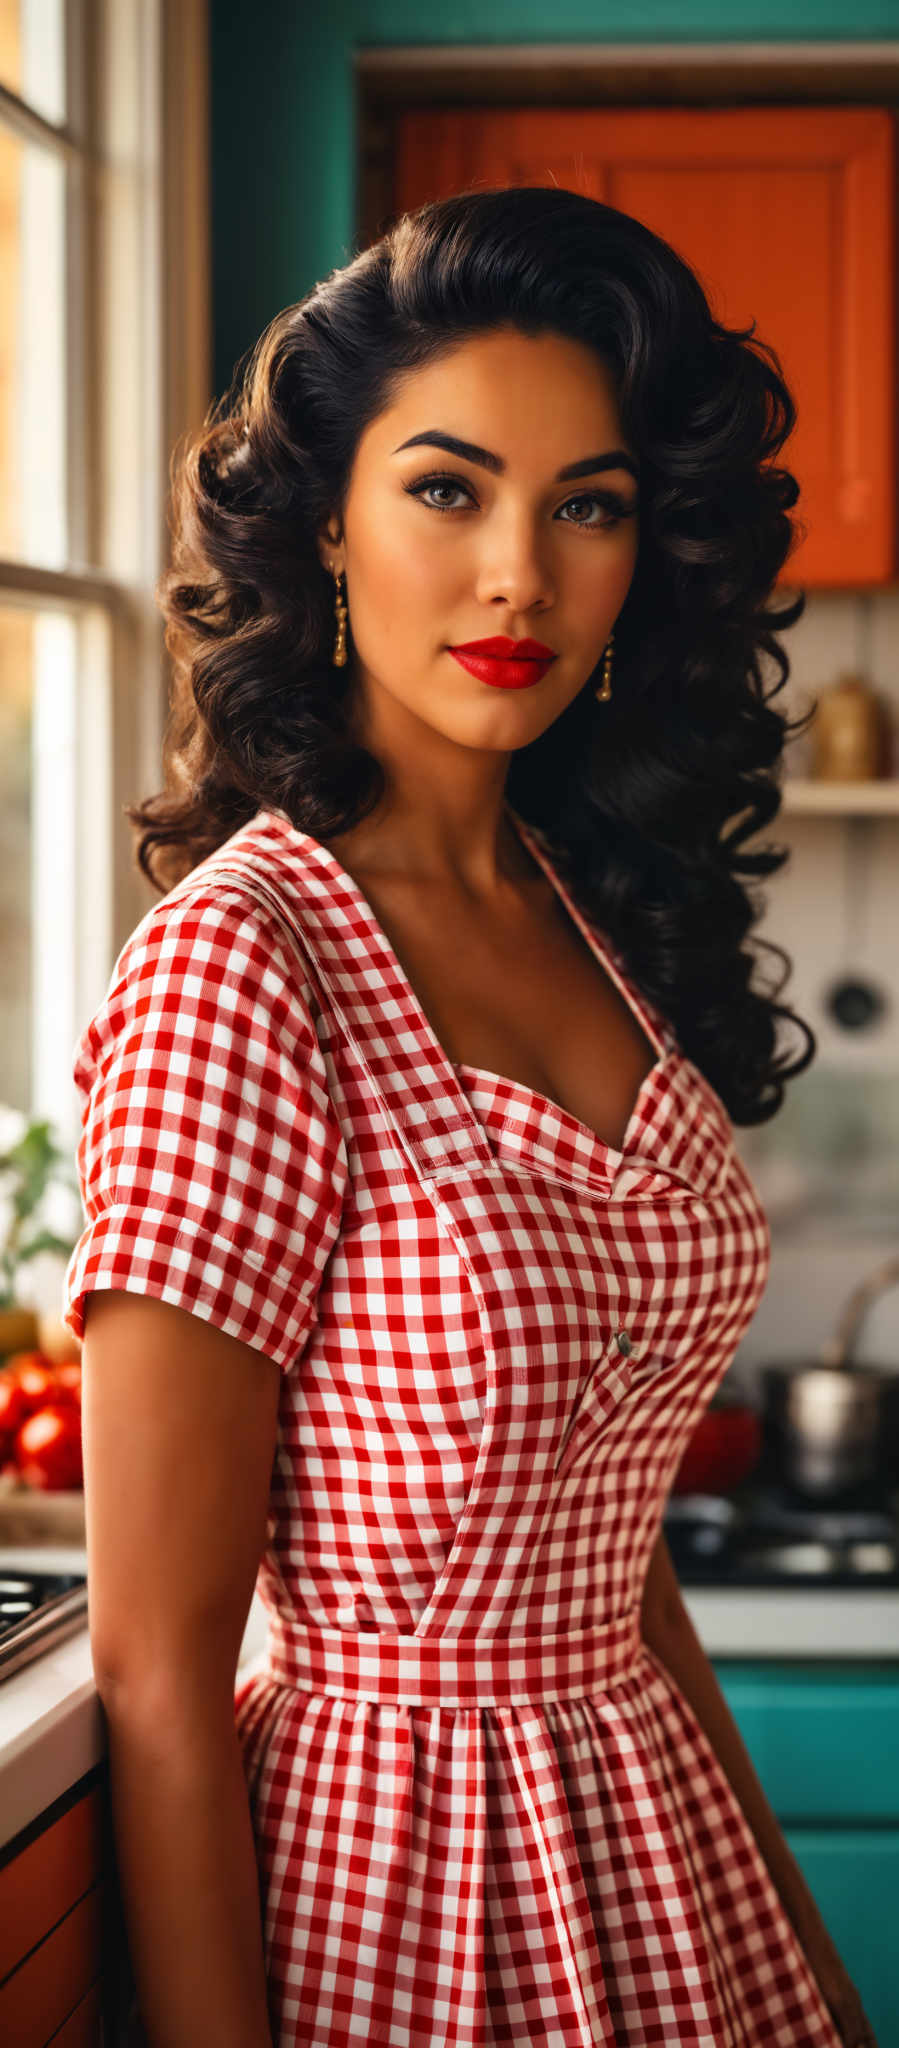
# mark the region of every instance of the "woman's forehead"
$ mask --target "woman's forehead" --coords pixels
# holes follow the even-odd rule
[[[557,335],[530,337],[504,330],[464,339],[449,353],[406,372],[362,437],[378,455],[394,455],[434,431],[478,450],[478,460],[486,453],[496,459],[482,464],[500,474],[508,457],[525,439],[531,448],[538,439],[561,465],[613,444],[635,459],[621,427],[612,373],[594,351]]]

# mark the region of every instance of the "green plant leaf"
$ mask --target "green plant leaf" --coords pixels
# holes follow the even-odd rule
[[[44,1251],[57,1252],[69,1258],[74,1246],[48,1229],[43,1229],[32,1239],[17,1249],[17,1263],[20,1265]]]

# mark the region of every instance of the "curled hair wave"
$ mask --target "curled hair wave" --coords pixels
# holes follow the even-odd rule
[[[764,906],[752,884],[782,867],[788,851],[756,838],[778,813],[785,740],[814,714],[792,722],[772,702],[788,678],[790,662],[776,635],[804,612],[805,593],[775,608],[772,588],[802,529],[790,515],[800,493],[796,478],[776,460],[797,416],[776,352],[749,328],[730,329],[716,321],[697,276],[671,246],[630,215],[569,190],[528,186],[460,193],[401,216],[381,238],[275,316],[236,371],[229,389],[173,453],[170,562],[157,587],[173,681],[163,749],[164,790],[124,809],[138,837],[137,863],[156,889],[167,891],[261,808],[279,809],[295,827],[323,841],[354,828],[385,794],[385,770],[352,735],[352,666],[333,668],[334,584],[319,558],[315,537],[344,505],[359,437],[397,393],[405,376],[483,331],[510,326],[530,336],[550,331],[591,346],[612,374],[623,428],[639,458],[641,501],[635,574],[615,624],[615,688],[609,703],[595,702],[600,664],[562,715],[509,762],[506,797],[548,839],[574,893],[619,948],[637,983],[672,1021],[683,1049],[719,1093],[734,1123],[761,1124],[781,1107],[786,1082],[810,1064],[817,1047],[813,1030],[779,997],[792,966],[782,947],[749,935]],[[779,958],[781,978],[765,989],[754,978],[759,947]],[[780,1024],[794,1027],[806,1043],[792,1051],[777,1042]]]

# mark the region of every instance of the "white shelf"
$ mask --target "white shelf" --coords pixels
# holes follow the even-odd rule
[[[899,815],[899,775],[864,781],[830,781],[786,777],[782,787],[782,811],[826,815]]]

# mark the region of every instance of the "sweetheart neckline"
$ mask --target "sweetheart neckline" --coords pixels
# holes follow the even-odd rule
[[[617,949],[581,907],[562,878],[540,831],[529,826],[506,800],[504,807],[514,828],[550,882],[600,968],[620,994],[650,1046],[658,1055],[640,1083],[621,1147],[612,1146],[561,1104],[511,1077],[450,1060],[391,941],[362,887],[327,845],[292,825],[278,810],[264,813],[283,831],[315,848],[333,876],[337,875],[369,927],[402,988],[436,1064],[453,1075],[465,1099],[460,1076],[463,1071],[517,1092],[575,1132],[607,1161],[620,1164],[626,1156],[627,1141],[642,1108],[644,1097],[654,1079],[663,1076],[680,1055],[666,1043],[666,1032],[656,1024],[646,1004],[620,963]]]
[[[623,1137],[621,1146],[615,1146],[600,1137],[595,1130],[558,1102],[526,1083],[494,1071],[474,1066],[467,1062],[449,1062],[458,1076],[465,1075],[494,1084],[498,1083],[513,1095],[523,1096],[538,1107],[542,1113],[548,1112],[561,1123],[575,1130],[606,1157],[621,1162],[627,1155],[627,1141],[636,1122],[640,1119],[645,1095],[679,1058],[677,1050],[669,1049],[661,1052],[640,1082]],[[502,1122],[509,1119],[503,1115]]]

